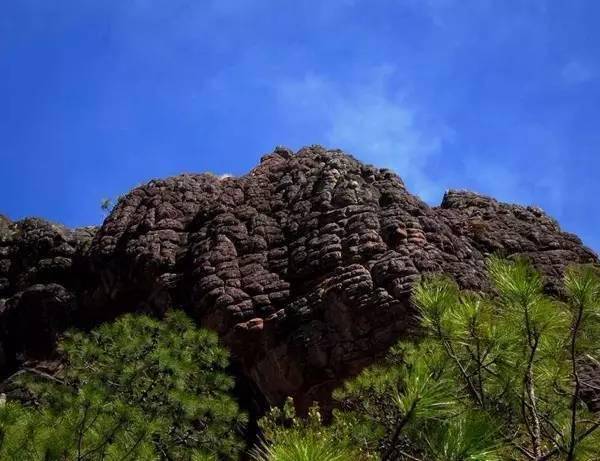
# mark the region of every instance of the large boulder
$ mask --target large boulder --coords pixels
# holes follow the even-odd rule
[[[396,340],[416,334],[415,312],[410,303],[410,288],[424,272],[447,272],[466,288],[486,290],[485,257],[492,253],[527,256],[546,275],[548,291],[558,291],[562,273],[568,264],[597,262],[596,254],[584,247],[576,236],[562,232],[555,221],[536,208],[504,204],[470,192],[448,191],[440,207],[432,208],[407,191],[401,179],[394,172],[364,164],[341,152],[314,146],[295,152],[279,147],[248,174],[239,178],[189,174],[150,182],[124,196],[97,232],[91,229],[72,231],[40,221],[0,224],[0,234],[6,226],[8,246],[0,240],[0,310],[11,311],[11,318],[32,319],[31,323],[11,321],[20,331],[5,331],[5,350],[39,354],[41,345],[15,341],[28,326],[50,343],[68,322],[90,325],[132,310],[161,314],[170,307],[182,307],[202,324],[218,331],[240,368],[267,401],[275,404],[291,394],[301,406],[327,398],[333,387],[379,357]]]

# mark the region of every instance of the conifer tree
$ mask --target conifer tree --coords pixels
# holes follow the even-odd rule
[[[24,407],[14,403],[6,403],[0,410],[0,459],[39,460],[198,460],[237,459],[243,444],[239,435],[246,419],[231,396],[234,381],[226,372],[228,353],[219,346],[216,334],[195,327],[190,319],[180,312],[169,312],[162,321],[140,315],[127,315],[112,323],[105,324],[90,333],[70,332],[61,343],[60,348],[66,359],[65,373],[56,381],[37,376],[28,377],[25,383],[34,396],[36,406]]]
[[[268,414],[258,422],[262,432],[262,441],[250,453],[252,459],[256,461],[365,461],[369,458],[363,456],[359,450],[351,446],[351,441],[345,434],[337,433],[330,427],[325,427],[322,423],[318,406],[311,407],[306,418],[300,418],[296,415],[293,400],[289,397],[282,408],[272,408]]]
[[[581,361],[598,361],[600,356],[600,277],[594,267],[569,268],[564,279],[564,292],[558,298],[545,294],[543,278],[524,260],[511,261],[492,257],[488,262],[488,272],[493,292],[486,295],[462,290],[451,280],[442,276],[425,277],[413,290],[413,302],[420,315],[423,334],[416,343],[401,342],[390,350],[385,360],[368,368],[333,394],[338,402],[331,426],[320,429],[323,434],[335,434],[336,443],[352,447],[360,452],[344,459],[363,459],[428,461],[561,460],[597,461],[600,457],[600,415],[593,413],[583,399],[588,384],[579,373]],[[280,424],[277,430],[271,429],[272,450],[285,450],[285,434],[291,430]],[[264,458],[276,461],[276,456]]]

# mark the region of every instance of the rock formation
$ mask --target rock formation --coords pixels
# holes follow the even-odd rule
[[[537,208],[509,205],[469,192],[447,191],[440,207],[433,208],[411,195],[395,172],[363,164],[340,151],[313,146],[294,153],[282,147],[262,158],[260,165],[243,177],[220,178],[211,174],[185,175],[149,182],[123,197],[101,227],[70,230],[35,218],[13,223],[0,217],[0,363],[5,375],[27,359],[51,357],[53,343],[66,326],[89,326],[130,310],[160,314],[170,307],[182,307],[202,324],[216,330],[231,350],[237,364],[267,401],[275,403],[292,394],[302,407],[314,400],[325,400],[333,387],[377,358],[397,339],[415,334],[415,315],[409,301],[411,285],[425,272],[446,272],[467,289],[486,290],[484,258],[495,251],[506,256],[525,255],[547,278],[547,290],[558,291],[564,267],[572,263],[598,262],[597,257],[576,236],[561,231],[556,222]]]

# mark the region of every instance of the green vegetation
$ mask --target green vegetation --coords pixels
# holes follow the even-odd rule
[[[112,199],[108,198],[103,198],[100,203],[100,207],[102,211],[105,215],[108,215],[113,208],[114,207],[114,203]]]
[[[436,275],[425,279],[413,290],[413,301],[420,314],[423,334],[416,342],[401,342],[391,349],[384,361],[369,367],[334,393],[335,405],[330,423],[324,424],[317,406],[310,409],[306,418],[297,417],[290,398],[282,408],[273,408],[259,421],[260,440],[248,455],[255,461],[473,461],[534,460],[598,461],[600,457],[600,415],[592,413],[581,396],[587,384],[579,374],[581,362],[600,358],[600,275],[591,267],[572,268],[565,274],[563,295],[554,298],[545,293],[543,278],[524,261],[509,261],[493,258],[487,263],[492,292],[486,295],[462,290],[450,279]],[[197,328],[183,313],[171,312],[162,321],[129,314],[88,334],[78,332],[68,333],[59,346],[66,359],[66,370],[56,378],[34,375],[24,382],[32,397],[28,406],[0,401],[0,460],[233,460],[242,457],[245,418],[232,397],[233,380],[226,372],[228,357],[214,334]]]
[[[442,276],[425,279],[414,291],[414,302],[420,312],[425,335],[417,344],[401,343],[392,349],[384,362],[370,367],[335,393],[338,406],[328,427],[309,427],[307,437],[295,443],[308,449],[324,440],[333,440],[338,447],[352,447],[361,453],[332,459],[425,460],[429,461],[560,460],[597,461],[600,457],[600,416],[590,412],[581,398],[583,383],[578,373],[578,361],[600,357],[600,279],[593,268],[572,269],[565,276],[565,300],[544,295],[542,278],[524,261],[511,262],[493,258],[489,262],[489,277],[495,291],[489,296],[459,290],[454,282]],[[261,459],[276,461],[290,459],[280,452],[290,453],[288,434],[298,434],[294,425],[279,424],[275,430],[271,425],[273,418],[268,417],[265,422],[270,428],[264,435],[272,451]]]
[[[297,417],[292,399],[288,397],[283,408],[273,408],[259,423],[264,440],[250,452],[251,456],[255,461],[339,461],[367,459],[357,447],[353,446],[351,438],[346,433],[340,433],[341,426],[333,427],[326,427],[322,424],[321,417],[317,406],[310,408],[307,417],[303,419]]]
[[[105,216],[108,216],[121,200],[124,196],[125,195],[119,195],[115,198],[102,198],[100,202],[100,208],[102,212]]]
[[[36,405],[26,407],[13,403],[4,404],[0,409],[0,460],[192,460],[237,459],[243,444],[240,434],[246,419],[231,396],[234,381],[225,371],[228,364],[228,354],[219,346],[216,334],[195,328],[190,319],[180,312],[170,312],[161,321],[144,316],[127,315],[110,324],[106,324],[88,334],[76,332],[68,334],[59,347],[68,360],[64,376],[57,381],[38,376],[29,377],[24,383],[32,394]]]

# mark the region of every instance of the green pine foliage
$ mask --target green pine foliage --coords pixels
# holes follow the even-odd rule
[[[543,278],[524,260],[509,261],[492,257],[488,262],[489,279],[495,291],[488,295],[461,290],[451,279],[438,276],[426,278],[413,290],[413,302],[420,313],[424,336],[416,343],[401,343],[391,349],[383,362],[370,367],[333,394],[338,403],[330,426],[311,430],[323,434],[320,440],[333,439],[338,446],[354,448],[355,452],[343,459],[361,459],[430,461],[559,460],[600,461],[600,415],[592,413],[580,396],[586,385],[578,371],[579,361],[600,359],[600,276],[592,266],[569,269],[564,278],[564,293],[558,298],[545,294]],[[294,425],[274,424],[266,431],[268,444],[261,460],[290,459],[274,454],[287,448],[286,437],[300,437]],[[313,444],[311,434],[297,443]]]
[[[335,407],[330,424],[323,424],[318,407],[311,408],[306,419],[297,416],[291,399],[281,408],[274,408],[259,422],[261,440],[248,455],[255,461],[482,461],[531,460],[600,461],[600,415],[591,412],[582,396],[589,385],[579,373],[581,363],[600,359],[600,274],[592,267],[572,268],[565,273],[563,292],[557,298],[544,293],[544,279],[525,261],[491,258],[487,264],[492,293],[484,294],[462,290],[451,280],[442,276],[425,277],[413,290],[413,302],[420,315],[423,335],[415,342],[401,342],[391,349],[383,361],[368,368],[334,392]],[[27,377],[23,382],[33,398],[28,406],[0,399],[0,460],[42,461],[151,460],[213,461],[240,459],[243,455],[242,435],[246,420],[231,395],[234,383],[226,371],[229,361],[215,334],[197,328],[182,312],[170,312],[161,321],[145,316],[127,315],[88,333],[68,332],[58,348],[65,358],[65,371],[55,378],[40,374]]]
[[[245,423],[245,417],[232,397],[233,380],[226,372],[228,353],[219,346],[216,334],[195,327],[192,321],[180,312],[169,312],[162,321],[139,315],[127,315],[110,324],[105,324],[88,334],[77,332],[68,333],[59,346],[66,359],[66,369],[59,382],[34,376],[24,382],[38,403],[30,408],[10,403],[0,406],[0,459],[39,460],[200,460],[237,459],[244,445],[240,435]]]
[[[297,417],[292,399],[288,399],[282,409],[275,407],[263,418],[259,422],[263,437],[263,441],[249,453],[254,461],[360,461],[369,459],[362,456],[359,450],[352,446],[350,438],[338,432],[332,427],[325,427],[322,423],[318,407],[314,406],[309,409],[307,418],[301,418]]]

